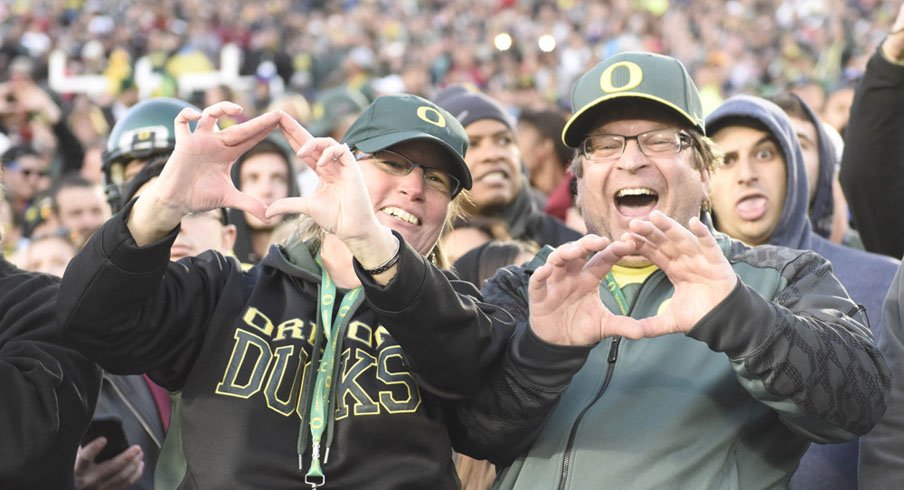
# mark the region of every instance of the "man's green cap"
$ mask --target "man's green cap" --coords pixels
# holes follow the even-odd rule
[[[464,158],[468,145],[468,137],[459,121],[445,110],[418,96],[406,94],[394,94],[378,97],[352,125],[347,131],[343,139],[343,143],[367,153],[372,153],[385,149],[402,142],[419,139],[436,142],[447,152],[453,164],[451,173],[457,177],[465,189],[470,189],[472,184],[471,175]]]
[[[566,145],[577,148],[592,128],[588,127],[600,115],[600,108],[607,102],[625,97],[641,98],[657,102],[675,111],[703,134],[705,130],[702,106],[698,90],[683,64],[675,58],[646,52],[625,52],[613,56],[603,61],[579,78],[572,93],[572,105],[574,113],[563,130],[562,139]]]

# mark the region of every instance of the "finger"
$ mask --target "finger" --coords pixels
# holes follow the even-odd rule
[[[202,115],[196,127],[196,131],[212,132],[219,118],[226,116],[238,116],[244,109],[237,104],[227,101],[221,101],[207,107],[202,110]]]
[[[133,483],[142,475],[144,466],[143,458],[140,458],[131,460],[114,475],[111,478],[110,484],[125,485]]]
[[[143,453],[139,445],[133,445],[128,448],[109,460],[99,464],[95,469],[97,479],[100,481],[108,481],[112,479],[117,479],[119,474],[125,469],[131,466],[136,459],[140,461],[143,457]]]
[[[283,111],[279,111],[280,113],[279,126],[296,155],[303,145],[314,138],[299,122]]]
[[[302,214],[309,215],[309,198],[305,197],[290,197],[280,199],[270,204],[265,211],[265,217],[269,219],[273,217],[285,214]]]
[[[528,294],[529,302],[532,304],[541,302],[545,300],[547,293],[546,282],[550,275],[554,267],[544,265],[536,269],[531,275],[528,285]]]
[[[128,485],[131,485],[135,483],[142,477],[144,469],[145,469],[145,465],[144,461],[140,461],[138,465],[135,468],[132,474],[128,476],[127,481]]]
[[[107,444],[106,438],[102,437],[98,437],[78,449],[75,464],[75,471],[83,471],[91,464],[92,464],[97,456]]]
[[[269,221],[266,216],[267,206],[259,199],[250,195],[234,189],[233,189],[224,194],[224,207],[239,209],[249,213],[265,222]]]
[[[200,112],[193,108],[188,107],[181,110],[177,115],[174,121],[174,126],[175,134],[177,139],[183,139],[187,137],[192,133],[190,123],[198,120],[202,117]]]
[[[243,153],[268,136],[277,126],[279,119],[278,113],[272,112],[268,112],[244,122],[230,127],[218,133],[218,136],[225,145],[233,148],[238,152]]]
[[[637,245],[632,241],[618,240],[611,243],[602,250],[596,253],[588,262],[584,269],[594,275],[601,279],[611,271],[612,267],[625,257],[635,254],[637,251]]]

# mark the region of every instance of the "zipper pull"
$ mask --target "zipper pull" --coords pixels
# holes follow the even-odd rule
[[[610,365],[616,362],[618,353],[618,348],[622,337],[615,337],[610,346],[609,352],[607,357],[607,361]]]

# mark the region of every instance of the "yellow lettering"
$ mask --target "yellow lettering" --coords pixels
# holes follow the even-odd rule
[[[274,326],[271,320],[259,310],[254,307],[249,307],[243,316],[243,320],[246,324],[259,330],[268,336],[272,336]]]
[[[446,127],[446,121],[443,115],[435,108],[428,106],[420,106],[417,111],[417,118],[441,128]]]

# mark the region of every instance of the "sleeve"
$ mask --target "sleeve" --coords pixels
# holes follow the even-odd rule
[[[74,462],[80,438],[92,416],[100,387],[100,372],[96,365],[64,343],[61,332],[55,323],[54,308],[57,286],[48,276],[21,272],[27,280],[7,289],[8,282],[0,284],[0,384],[0,488],[71,488]]]
[[[785,284],[770,302],[740,281],[732,293],[688,332],[688,336],[707,343],[711,350],[728,354],[739,381],[752,396],[775,410],[788,427],[815,442],[823,443],[840,442],[868,432],[886,410],[886,398],[890,385],[889,370],[873,342],[869,329],[851,316],[858,309],[833,274],[829,262],[813,252],[792,251],[797,257],[786,262],[781,271]]]
[[[511,312],[515,322],[515,331],[498,365],[489,374],[486,381],[473,397],[458,404],[449,423],[453,446],[457,451],[475,458],[488,460],[500,467],[508,466],[514,459],[528,449],[538,434],[546,418],[570,383],[572,377],[583,367],[592,347],[570,347],[548,344],[535,336],[529,326],[528,307],[525,287],[530,271],[522,267],[503,268],[484,286],[483,293],[487,301]]]
[[[471,284],[457,279],[451,273],[443,272],[414,250],[396,233],[402,245],[396,274],[388,284],[380,286],[355,262],[356,273],[361,281],[369,307],[374,310],[381,323],[402,347],[409,367],[421,387],[444,399],[462,399],[471,395],[480,384],[484,374],[501,356],[513,329],[512,317],[503,309],[483,302],[477,290]]]
[[[904,255],[904,213],[899,212],[904,202],[904,188],[900,178],[904,173],[904,138],[900,138],[900,128],[904,127],[904,88],[904,67],[886,61],[879,47],[869,62],[855,97],[845,135],[845,144],[839,178],[857,229],[867,250],[898,258]]]
[[[884,329],[878,335],[878,348],[884,356],[892,373],[892,388],[888,403],[888,409],[873,430],[860,438],[859,486],[863,488],[887,490],[899,488],[904,478],[904,312],[901,307],[904,302],[904,266],[900,267],[887,296],[884,308]]]
[[[136,245],[125,224],[134,200],[100,228],[77,256],[70,262],[62,281],[58,302],[58,320],[72,344],[108,371],[115,374],[132,374],[151,373],[154,380],[168,389],[176,390],[191,368],[203,341],[207,325],[228,277],[237,267],[233,261],[213,252],[206,252],[198,257],[175,262],[169,262],[169,250],[178,232],[178,228],[159,242],[142,247]]]

